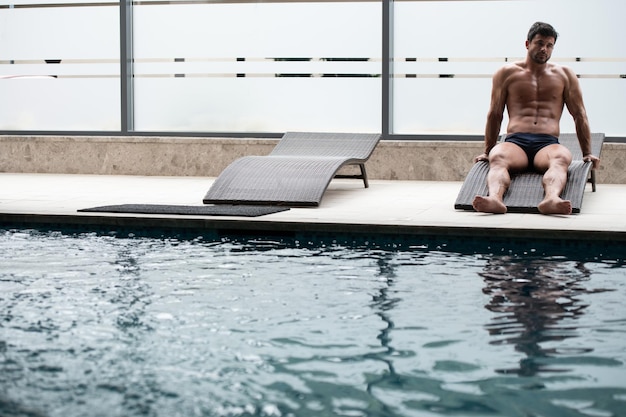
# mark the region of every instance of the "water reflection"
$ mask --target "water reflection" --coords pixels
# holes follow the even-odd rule
[[[377,277],[384,279],[384,285],[381,285],[377,293],[374,294],[370,305],[376,314],[380,318],[384,325],[377,336],[377,338],[384,349],[384,353],[377,355],[377,359],[385,363],[388,371],[379,377],[373,378],[368,382],[366,389],[369,395],[374,395],[373,390],[376,386],[390,384],[395,384],[399,382],[401,378],[397,373],[392,360],[390,358],[395,349],[390,345],[391,339],[390,333],[395,326],[391,318],[390,313],[401,300],[399,297],[394,297],[390,296],[390,292],[392,292],[396,276],[395,268],[391,262],[393,257],[392,253],[386,252],[380,255],[376,261],[378,269]],[[381,402],[377,405],[387,413],[391,412],[388,406]]]
[[[389,332],[393,329],[394,325],[388,313],[402,300],[397,297],[390,297],[390,291],[394,285],[396,274],[393,266],[390,262],[393,256],[387,252],[376,260],[379,271],[377,275],[383,279],[385,284],[379,288],[378,293],[373,296],[371,306],[375,309],[376,313],[386,325],[377,337],[380,341],[382,346],[386,349],[387,353],[392,353],[393,349],[389,344],[390,339]]]
[[[485,281],[484,293],[491,296],[489,303],[485,307],[498,315],[485,327],[494,338],[491,344],[512,344],[518,352],[522,352],[525,356],[515,368],[496,370],[501,373],[534,376],[541,372],[556,372],[569,370],[560,367],[552,366],[549,359],[563,353],[554,344],[578,336],[577,321],[589,306],[580,299],[581,295],[608,290],[587,290],[583,284],[590,279],[591,274],[585,263],[553,258],[522,258],[511,256],[493,256],[487,263],[481,275]],[[593,351],[592,347],[577,347],[575,353],[583,353]]]

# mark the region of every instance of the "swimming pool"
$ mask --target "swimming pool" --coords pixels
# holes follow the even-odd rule
[[[619,248],[538,244],[428,238],[410,242],[364,239],[202,236],[198,238],[8,229],[0,230],[0,416],[306,416],[624,416],[626,408],[626,310],[624,306],[626,267]]]

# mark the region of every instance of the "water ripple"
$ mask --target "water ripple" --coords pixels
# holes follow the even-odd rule
[[[531,415],[576,415],[619,416],[626,405],[624,334],[626,317],[623,311],[624,267],[622,260],[602,260],[530,250],[521,255],[502,247],[490,255],[456,252],[431,242],[402,250],[386,250],[369,241],[367,246],[295,244],[278,239],[179,239],[7,230],[0,232],[0,415],[31,416],[318,416]]]

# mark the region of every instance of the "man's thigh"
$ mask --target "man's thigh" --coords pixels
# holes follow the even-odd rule
[[[552,144],[545,147],[538,151],[534,159],[534,165],[535,169],[541,172],[545,172],[553,164],[558,163],[567,168],[571,162],[572,158],[571,152],[564,146],[560,144]]]
[[[497,164],[503,166],[512,171],[518,171],[525,170],[528,166],[529,163],[528,158],[524,150],[519,146],[515,144],[506,142],[503,142],[496,145],[491,151],[489,155],[490,164]]]

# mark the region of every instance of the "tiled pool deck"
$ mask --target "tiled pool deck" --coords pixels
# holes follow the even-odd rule
[[[129,227],[235,230],[252,232],[375,233],[418,235],[451,235],[485,237],[492,236],[507,237],[576,239],[626,242],[626,184],[598,184],[598,191],[593,193],[588,184],[580,214],[570,216],[509,213],[505,215],[494,215],[454,210],[454,201],[461,186],[460,182],[400,181],[371,180],[369,189],[363,188],[362,183],[354,180],[332,180],[319,208],[293,208],[288,211],[257,217],[244,217],[78,213],[78,209],[104,205],[132,203],[188,205],[202,205],[202,199],[214,178],[190,177],[162,177],[0,173],[0,226],[16,224],[38,227],[49,224],[90,226]]]

